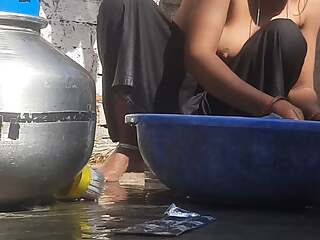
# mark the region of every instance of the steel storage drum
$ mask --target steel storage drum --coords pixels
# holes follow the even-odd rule
[[[46,25],[46,21],[38,17],[1,13],[0,18],[0,112],[0,205],[9,203],[13,204],[40,197],[50,195],[70,182],[87,162],[92,151],[95,129],[95,84],[89,73],[69,58],[59,52],[39,35],[39,29]]]
[[[40,15],[39,14],[40,4],[40,0],[1,0],[0,3],[0,12],[8,12],[24,14],[36,16]]]
[[[126,116],[126,122],[136,125],[140,150],[145,161],[162,182],[172,189],[207,200],[213,203],[232,204],[279,204],[284,206],[297,205],[319,204],[320,196],[320,150],[319,146],[320,134],[320,123],[309,121],[298,121],[279,119],[247,118],[237,117],[199,116],[137,114]]]

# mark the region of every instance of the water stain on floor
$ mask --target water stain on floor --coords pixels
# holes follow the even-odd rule
[[[124,187],[116,183],[108,183],[102,196],[98,202],[59,202],[49,206],[41,207],[36,207],[30,210],[0,213],[0,240],[71,240],[94,239],[103,240],[110,239],[114,240],[139,239],[156,239],[142,236],[126,236],[113,234],[115,230],[123,228],[154,219],[160,219],[168,206],[173,202],[186,209],[204,214],[208,214],[216,217],[218,221],[203,228],[185,234],[175,239],[188,239],[243,240],[258,240],[271,239],[292,240],[299,239],[308,240],[319,239],[320,233],[320,209],[311,208],[295,210],[252,209],[219,207],[192,201],[188,198],[171,191],[161,189],[155,190],[147,190],[141,187]]]

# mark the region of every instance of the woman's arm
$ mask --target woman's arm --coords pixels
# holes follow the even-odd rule
[[[235,74],[230,69],[216,54],[219,42],[226,20],[230,3],[230,0],[197,0],[189,25],[186,32],[186,41],[185,58],[187,69],[204,89],[212,95],[235,108],[253,115],[261,115],[270,105],[272,101],[272,97],[258,90],[241,79]],[[272,106],[272,111],[286,118],[299,119],[303,118],[298,109],[286,101],[279,101]]]
[[[306,15],[302,31],[305,38],[308,46],[307,53],[303,67],[299,78],[296,84],[290,92],[289,94],[289,98],[292,103],[302,109],[306,117],[309,118],[316,113],[320,113],[319,100],[315,90],[316,86],[314,75],[316,52],[316,47],[318,32],[319,32],[320,22],[319,11],[320,13],[320,4],[319,0],[312,0],[308,2],[306,11]],[[318,119],[320,121],[320,114]]]

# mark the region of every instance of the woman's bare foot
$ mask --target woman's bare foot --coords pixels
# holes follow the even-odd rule
[[[113,182],[119,181],[120,177],[125,173],[128,167],[129,163],[129,158],[126,154],[118,152],[116,149],[106,160],[107,161],[96,169],[103,174],[105,178],[106,181]]]
[[[103,174],[105,178],[106,181],[110,182],[114,182],[119,181],[119,180],[123,174],[127,171],[134,172],[144,172],[147,168],[143,161],[141,156],[138,150],[130,150],[121,148],[117,148],[106,160],[104,164],[97,166],[97,170]]]

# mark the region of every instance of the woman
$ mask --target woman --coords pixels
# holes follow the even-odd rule
[[[320,23],[319,19],[320,3],[316,0],[183,0],[172,22],[166,20],[157,9],[156,5],[150,0],[104,0],[101,6],[98,21],[98,37],[99,51],[104,70],[104,88],[105,110],[112,139],[121,143],[107,163],[101,169],[108,180],[117,180],[132,162],[140,158],[136,146],[134,130],[124,125],[124,114],[134,112],[152,112],[224,115],[261,116],[274,113],[284,118],[299,120],[320,120],[320,112],[313,74],[315,62],[316,41]],[[192,79],[186,77],[187,71]]]

